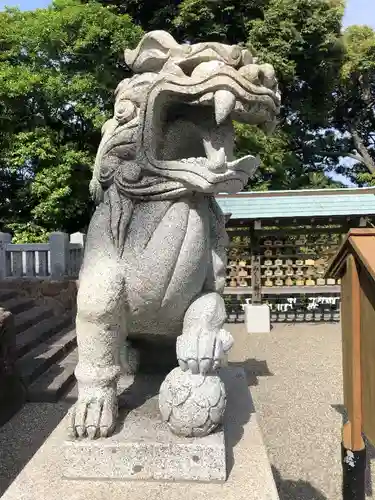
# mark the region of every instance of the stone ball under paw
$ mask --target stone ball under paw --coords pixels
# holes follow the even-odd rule
[[[223,417],[226,405],[226,394],[224,385],[218,374],[209,374],[205,375],[193,374],[189,371],[183,371],[178,367],[171,371],[167,376],[160,388],[159,399],[159,407],[163,421],[167,422],[172,432],[177,435],[187,437],[200,437],[205,436],[213,432],[222,422]]]

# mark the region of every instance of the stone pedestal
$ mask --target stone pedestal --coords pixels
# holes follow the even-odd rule
[[[185,481],[226,481],[226,460],[223,430],[202,438],[184,438],[173,435],[167,425],[161,419],[156,395],[147,400],[147,395],[156,391],[158,383],[154,385],[155,391],[152,390],[154,379],[150,377],[140,375],[134,378],[130,376],[121,380],[123,394],[120,400],[120,414],[117,429],[111,437],[92,441],[87,439],[75,440],[67,440],[64,446],[64,459],[63,477],[74,479],[160,480]]]
[[[226,482],[193,482],[129,480],[125,481],[95,477],[95,467],[91,474],[92,479],[79,480],[63,478],[63,471],[67,472],[64,454],[67,445],[66,436],[67,419],[64,419],[29,462],[4,494],[1,500],[60,500],[68,497],[71,500],[101,500],[105,498],[120,500],[127,498],[134,500],[172,500],[191,499],[210,500],[214,499],[227,500],[278,500],[278,495],[252,401],[243,369],[230,368],[222,374],[227,388],[228,402],[224,427],[226,456],[227,478]],[[26,405],[17,417],[32,421],[33,405]]]

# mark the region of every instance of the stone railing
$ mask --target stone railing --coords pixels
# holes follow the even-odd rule
[[[11,235],[7,233],[0,233],[0,279],[27,277],[60,279],[64,277],[77,277],[81,266],[84,251],[85,237],[84,233],[75,233],[71,235],[59,232],[50,233],[49,243],[23,244],[13,244]]]

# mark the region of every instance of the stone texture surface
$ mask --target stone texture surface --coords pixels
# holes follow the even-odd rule
[[[0,307],[0,425],[7,421],[20,407],[26,399],[26,391],[16,370],[15,361],[16,346],[15,341],[15,334],[14,321],[12,313]]]
[[[220,377],[216,374],[203,375],[197,374],[193,374],[189,371],[182,371],[181,368],[175,368],[166,378],[160,388],[159,399],[159,405],[160,411],[163,421],[167,422],[169,427],[174,434],[187,437],[192,436],[196,437],[208,435],[216,429],[222,422],[226,405],[226,394],[225,387]]]
[[[251,155],[234,160],[234,135],[232,119],[271,129],[280,107],[277,81],[272,66],[256,64],[249,49],[217,43],[180,44],[165,31],[155,31],[145,35],[134,50],[125,50],[125,62],[135,75],[122,81],[117,88],[114,115],[103,127],[103,137],[99,146],[90,188],[98,206],[89,228],[77,299],[77,329],[79,360],[76,372],[78,383],[78,402],[72,414],[72,429],[76,437],[106,437],[114,431],[117,417],[116,382],[122,370],[121,359],[127,359],[125,339],[153,335],[178,337],[177,354],[180,369],[194,376],[216,372],[234,341],[224,329],[225,307],[222,295],[225,283],[227,238],[224,217],[213,196],[220,191],[235,192],[242,189],[259,164],[259,160]],[[173,429],[186,435],[188,427],[176,421],[179,408],[175,407]],[[210,410],[217,411],[212,423],[221,422],[224,405],[214,406]],[[212,431],[214,426],[199,425],[200,430]]]
[[[125,50],[125,62],[135,75],[120,82],[117,89],[113,117],[104,124],[90,188],[98,205],[89,227],[78,289],[76,323],[79,353],[76,375],[78,382],[78,401],[72,416],[72,428],[76,437],[106,437],[114,431],[117,417],[116,382],[122,370],[121,359],[126,359],[125,339],[153,335],[178,337],[176,350],[180,369],[194,376],[212,374],[219,368],[233,342],[230,334],[222,328],[226,317],[222,294],[225,283],[227,239],[224,216],[214,198],[217,192],[235,192],[241,190],[259,165],[259,159],[249,155],[235,160],[233,120],[271,128],[280,109],[280,96],[274,70],[271,65],[257,65],[248,49],[217,43],[180,44],[165,31],[154,31],[145,35],[134,50]],[[176,421],[179,408],[175,408],[173,429],[186,435],[188,429],[213,430],[214,425],[189,427]],[[220,423],[223,411],[217,411],[216,401],[212,408],[217,414],[211,423]],[[217,391],[212,383],[213,397]]]
[[[0,289],[7,290],[13,290],[17,292],[17,295],[33,298],[40,304],[45,305],[53,309],[55,315],[60,315],[69,312],[73,315],[76,308],[77,284],[77,280],[67,279],[63,279],[56,281],[51,279],[35,278],[8,278],[5,280],[0,280]]]
[[[68,478],[142,480],[157,480],[224,481],[226,477],[226,455],[223,430],[202,438],[185,439],[172,434],[167,424],[162,422],[158,409],[158,391],[162,376],[136,374],[123,376],[118,385],[120,408],[119,416],[113,436],[106,439],[86,440],[69,439],[64,446],[64,476]],[[227,379],[230,374],[225,374]]]
[[[66,436],[66,418],[56,428],[3,495],[2,500],[60,500],[68,495],[71,500],[102,500],[107,497],[113,500],[122,500],[127,497],[136,500],[172,500],[191,499],[211,500],[215,498],[222,500],[277,500],[278,497],[249,391],[242,370],[234,370],[234,377],[228,378],[228,402],[226,422],[226,430],[228,480],[224,483],[192,483],[128,481],[69,480],[61,478],[64,460],[62,449]],[[20,444],[26,439],[35,444],[38,435],[39,423],[43,422],[42,429],[46,433],[45,416],[49,413],[63,411],[66,406],[56,405],[26,405],[14,421],[3,430],[3,434],[9,436],[9,446],[0,449],[10,449],[16,460],[18,455],[12,442],[13,428],[18,426],[20,434]],[[33,439],[31,429],[36,432]],[[1,463],[6,464],[5,458]],[[6,442],[3,437],[2,443]]]
[[[196,438],[186,439],[173,435],[166,424],[161,422],[156,399],[147,402],[140,409],[131,411],[124,416],[124,411],[120,411],[118,423],[122,428],[112,436],[106,439],[101,438],[94,441],[84,440],[71,440],[66,443],[64,449],[64,477],[69,478],[92,479],[146,480],[203,481],[224,481],[226,477],[225,450],[223,431],[219,431],[203,438]]]

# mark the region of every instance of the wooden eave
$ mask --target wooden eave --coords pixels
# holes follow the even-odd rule
[[[349,255],[352,254],[363,268],[365,268],[373,280],[375,281],[375,229],[371,228],[356,228],[350,230],[335,256],[331,261],[326,272],[326,277],[331,277],[336,279],[342,277],[345,271],[346,262]]]

